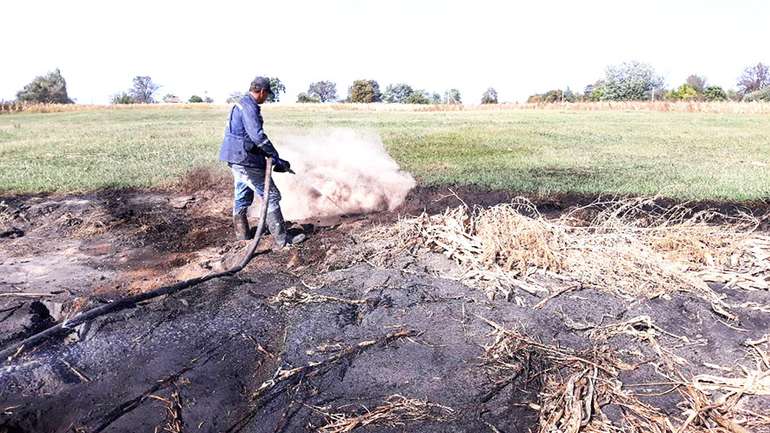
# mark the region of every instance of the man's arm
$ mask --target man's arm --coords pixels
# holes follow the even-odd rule
[[[258,106],[255,111],[250,105],[242,105],[241,110],[243,123],[247,134],[259,149],[274,159],[278,159],[278,153],[264,131],[262,118]],[[251,151],[251,149],[246,150]]]

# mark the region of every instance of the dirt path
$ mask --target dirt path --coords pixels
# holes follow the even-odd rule
[[[763,367],[757,354],[767,353],[770,313],[750,308],[738,309],[739,323],[727,323],[705,300],[686,293],[635,302],[589,288],[568,291],[552,298],[521,293],[521,305],[498,298],[491,301],[483,292],[446,277],[455,266],[439,253],[407,258],[385,269],[356,259],[357,234],[373,222],[392,223],[396,214],[329,220],[300,248],[258,256],[239,277],[218,280],[105,317],[0,366],[0,432],[195,431],[291,432],[314,431],[535,432],[549,421],[551,398],[572,389],[579,407],[594,386],[598,398],[578,413],[630,430],[639,419],[634,408],[643,407],[679,426],[687,421],[694,396],[717,400],[721,391],[691,393],[685,385],[700,375],[737,378]],[[125,192],[76,198],[25,198],[5,201],[3,232],[14,233],[0,240],[0,293],[13,294],[0,297],[0,339],[7,344],[89,306],[165,283],[222,268],[244,248],[229,242],[228,203],[216,192],[176,195]],[[447,191],[419,190],[404,209],[410,213],[457,204],[458,198]],[[766,413],[770,398],[760,392],[741,399],[740,411]],[[768,292],[730,292],[725,295],[740,303],[770,304]],[[686,428],[704,431],[715,419],[706,408]],[[628,400],[613,399],[608,384],[620,382]],[[501,192],[482,197],[483,205],[508,199]],[[768,425],[743,424],[753,432],[770,431]],[[564,413],[560,432],[571,422]],[[472,194],[460,191],[459,198],[467,201]]]

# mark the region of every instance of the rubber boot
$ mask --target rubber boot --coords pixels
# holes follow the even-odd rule
[[[247,216],[244,212],[244,214],[238,214],[233,216],[233,223],[237,240],[248,240],[253,238],[253,232],[254,231],[250,230]]]
[[[299,243],[305,240],[306,236],[303,234],[299,234],[291,236],[287,234],[284,220],[280,208],[274,210],[267,213],[266,225],[270,233],[273,235],[275,243],[278,248],[282,248],[288,245],[291,245]]]

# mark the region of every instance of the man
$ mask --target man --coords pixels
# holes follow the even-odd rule
[[[275,172],[286,172],[291,169],[288,161],[282,160],[263,129],[263,119],[260,112],[260,104],[264,103],[271,93],[270,82],[266,77],[257,76],[251,83],[249,93],[232,107],[220,152],[220,160],[227,162],[233,174],[235,189],[233,216],[233,222],[237,239],[246,240],[261,235],[250,231],[247,215],[248,208],[253,202],[255,194],[263,198],[266,163],[266,157],[272,158]],[[268,195],[266,226],[274,238],[277,247],[281,248],[287,245],[299,243],[305,239],[304,233],[292,236],[287,234],[280,206],[281,194],[271,179]]]

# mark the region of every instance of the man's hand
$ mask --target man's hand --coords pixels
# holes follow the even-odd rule
[[[282,172],[295,173],[291,170],[291,166],[289,162],[289,161],[284,160],[279,158],[275,159],[274,160],[274,170],[275,172],[284,173]]]

